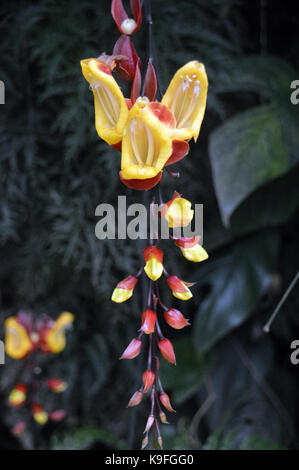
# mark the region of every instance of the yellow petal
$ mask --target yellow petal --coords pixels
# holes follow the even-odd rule
[[[166,212],[165,213],[165,218],[168,222],[170,228],[180,227],[184,227],[188,225],[192,221],[194,214],[194,210],[191,209],[191,202],[184,198],[178,197],[173,200]]]
[[[154,257],[151,257],[146,263],[144,270],[149,278],[154,281],[155,281],[160,278],[163,273],[163,264],[160,262]]]
[[[6,319],[5,324],[6,333],[5,336],[5,349],[7,354],[11,357],[15,359],[22,359],[31,349],[32,345],[29,337],[25,328],[20,324],[16,321],[14,317],[10,317]]]
[[[59,353],[65,348],[66,344],[65,330],[74,320],[74,315],[69,312],[63,312],[57,319],[54,325],[49,332],[46,340],[51,352],[55,353]]]
[[[209,257],[207,253],[200,244],[197,244],[190,248],[180,248],[184,257],[188,260],[191,261],[196,262],[200,262],[205,260]]]
[[[121,174],[124,179],[146,179],[155,177],[163,168],[172,152],[171,129],[156,116],[151,110],[150,105],[145,106],[137,101],[130,111],[128,119],[125,129],[122,144]]]
[[[38,423],[42,425],[47,423],[48,419],[48,414],[44,411],[39,411],[41,412],[34,413],[33,416],[34,420]]]
[[[173,296],[181,300],[188,300],[193,297],[193,296],[190,290],[188,289],[187,291],[181,292],[176,292],[172,291]]]
[[[114,145],[121,141],[125,125],[128,115],[128,109],[123,95],[116,81],[110,74],[103,71],[103,67],[107,67],[103,62],[97,59],[86,59],[81,61],[82,72],[85,78],[89,83],[94,95],[95,117],[95,124],[98,135],[110,145]]]
[[[127,300],[132,297],[133,292],[133,288],[132,290],[120,288],[115,288],[112,294],[111,300],[114,302],[119,303],[121,303]]]
[[[176,129],[174,132],[174,138],[181,140],[189,139],[193,137],[195,141],[197,140],[201,125],[204,116],[206,104],[208,85],[208,81],[204,65],[196,61],[191,61],[177,71],[172,79],[168,88],[162,99],[162,104],[166,105],[174,115],[176,120]]]

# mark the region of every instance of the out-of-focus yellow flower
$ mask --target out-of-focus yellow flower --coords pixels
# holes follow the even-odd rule
[[[191,202],[186,199],[181,197],[179,193],[175,192],[172,199],[168,202],[163,205],[159,210],[160,216],[167,220],[168,224],[170,228],[183,227],[187,226],[192,220],[194,215],[194,211],[191,207]]]
[[[20,406],[24,403],[26,399],[27,387],[24,383],[18,383],[10,393],[8,400],[8,404],[11,406],[16,407]]]
[[[141,101],[136,101],[135,105],[130,109],[122,143],[122,153],[120,177],[123,182],[130,184],[130,181],[139,180],[151,180],[160,175],[163,168],[172,153],[172,148],[171,129],[175,126],[174,118],[167,108],[159,103],[150,103],[146,105]]]
[[[47,423],[48,419],[48,414],[41,405],[37,404],[33,404],[32,407],[33,417],[35,421],[39,424],[43,425]]]
[[[176,127],[173,133],[176,139],[183,140],[187,140],[193,137],[195,141],[197,140],[203,118],[205,111],[208,85],[208,81],[204,65],[196,61],[191,61],[182,67],[177,71],[172,79],[168,88],[162,99],[161,103],[167,106],[174,116],[176,121]]]
[[[6,329],[5,338],[5,350],[7,354],[11,357],[15,359],[22,359],[31,351],[32,347],[32,343],[28,334],[24,326],[19,323],[15,317],[10,317],[5,320],[5,331]]]
[[[132,297],[134,289],[138,281],[137,277],[131,275],[126,278],[117,284],[117,285],[112,294],[111,300],[117,303],[121,303],[127,300]]]
[[[149,278],[154,281],[160,278],[163,273],[163,251],[157,247],[152,245],[150,245],[144,249],[143,252],[144,259],[146,264],[145,265],[144,270]]]
[[[117,83],[113,77],[109,66],[104,62],[98,59],[90,58],[81,61],[82,73],[89,84],[94,96],[95,116],[95,126],[99,136],[110,145],[118,144],[122,140],[123,132],[128,116],[128,108],[124,97]]]
[[[70,326],[74,320],[74,315],[69,312],[63,312],[57,319],[54,324],[53,327],[48,330],[45,337],[45,341],[50,351],[49,352],[55,353],[59,353],[65,348],[66,344],[66,337],[65,332],[66,328]]]
[[[64,380],[57,378],[51,378],[46,381],[48,387],[54,392],[59,393],[64,392],[67,388],[67,382],[64,381]]]

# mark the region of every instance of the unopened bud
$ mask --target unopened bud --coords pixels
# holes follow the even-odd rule
[[[127,35],[131,35],[136,28],[137,28],[137,24],[134,19],[128,18],[124,20],[121,25],[120,28],[123,34]]]
[[[123,353],[120,359],[132,359],[136,357],[140,352],[142,344],[142,341],[138,338],[134,338],[130,343]]]
[[[145,433],[147,433],[149,431],[153,424],[155,420],[155,419],[154,415],[149,415],[146,425],[144,432]]]
[[[163,405],[167,410],[171,412],[175,412],[171,405],[169,396],[165,392],[160,395],[160,400]]]
[[[163,441],[161,436],[160,435],[157,439],[158,444],[161,449],[162,451],[163,449]]]
[[[143,373],[143,385],[144,383],[143,393],[147,393],[148,391],[152,386],[154,382],[155,378],[155,374],[153,371],[149,370],[148,370]]]
[[[158,342],[158,346],[163,357],[168,361],[173,364],[176,364],[176,360],[174,351],[171,341],[166,338],[164,338]]]
[[[148,444],[148,435],[146,435],[143,440],[142,442],[142,446],[141,449],[143,450]]]
[[[173,308],[168,310],[164,312],[164,318],[167,324],[176,329],[181,329],[189,325],[191,325],[190,324],[179,310]]]
[[[169,424],[167,420],[166,414],[165,414],[162,410],[159,414],[161,422],[164,424]]]
[[[142,399],[143,395],[143,393],[139,390],[135,392],[131,398],[127,406],[127,407],[131,407],[139,405]]]

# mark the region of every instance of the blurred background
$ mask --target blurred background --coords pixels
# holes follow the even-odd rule
[[[171,297],[163,280],[161,287],[166,304],[181,309],[193,325],[182,332],[164,331],[174,343],[178,366],[162,363],[161,378],[177,412],[162,429],[166,449],[262,449],[299,448],[299,367],[290,362],[290,342],[299,338],[298,285],[293,289],[267,336],[262,328],[299,269],[298,242],[298,105],[290,103],[291,82],[298,79],[298,42],[299,18],[295,14],[294,2],[229,0],[180,0],[172,1],[152,0],[152,11],[162,86],[165,90],[174,72],[189,60],[196,59],[205,63],[210,83],[207,110],[197,144],[192,143],[190,155],[172,169],[182,172],[179,181],[165,176],[162,187],[165,200],[169,200],[174,189],[194,203],[204,203],[204,246],[210,256],[209,260],[198,265],[189,264],[169,242],[163,242],[166,269],[185,279],[197,282],[192,300],[185,304]],[[30,427],[17,439],[10,430],[20,412],[7,407],[7,395],[19,378],[25,363],[6,357],[6,364],[0,367],[0,449],[95,449],[140,448],[142,433],[150,405],[147,399],[134,410],[126,408],[127,402],[139,385],[143,365],[141,360],[119,362],[118,358],[140,326],[141,290],[137,285],[133,298],[124,304],[115,305],[109,299],[117,282],[139,269],[141,244],[128,240],[100,241],[95,237],[95,207],[103,201],[117,206],[117,195],[128,195],[128,202],[141,202],[142,194],[123,187],[118,178],[121,155],[99,139],[94,128],[93,99],[80,70],[80,59],[111,53],[118,34],[110,13],[110,1],[32,1],[12,0],[0,6],[0,78],[5,84],[5,105],[0,106],[0,259],[0,339],[4,338],[4,319],[22,309],[37,315],[46,313],[54,318],[65,309],[77,316],[64,353],[43,360],[46,373],[62,376],[69,384],[67,391],[59,397],[59,406],[67,410],[67,417],[60,423],[48,424],[36,432]],[[132,39],[141,57],[145,52],[144,28]]]

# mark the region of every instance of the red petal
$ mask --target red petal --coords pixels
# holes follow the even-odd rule
[[[136,66],[140,60],[133,45],[129,36],[123,35],[117,40],[113,50],[113,55],[121,55],[126,57],[126,59],[116,61],[115,70],[120,78],[125,81],[133,81],[135,76]]]
[[[187,290],[182,280],[180,280],[177,276],[173,275],[167,278],[167,283],[172,291],[177,292],[186,292]]]
[[[131,99],[133,105],[137,99],[140,95],[141,89],[141,78],[140,65],[139,60],[137,64],[136,63],[135,74],[131,90]]]
[[[145,310],[142,314],[142,325],[139,331],[142,331],[146,333],[146,334],[150,334],[154,332],[155,328],[156,316],[157,318],[156,312],[152,310],[148,309],[149,310]]]
[[[148,245],[143,251],[143,254],[145,262],[147,262],[151,257],[155,257],[160,263],[163,263],[163,251],[157,247],[152,245]]]
[[[117,288],[120,288],[130,290],[134,289],[138,281],[138,279],[134,276],[133,275],[129,275],[128,277],[121,281],[117,284]]]
[[[142,18],[142,10],[140,0],[130,0],[130,5],[133,16],[134,19],[137,25],[137,26],[135,29],[132,34],[136,33],[140,27],[141,26]]]
[[[176,124],[176,122],[174,116],[170,110],[164,105],[163,104],[157,102],[153,102],[148,105],[148,107],[157,118],[167,126],[171,128],[175,128]]]
[[[124,185],[125,185],[130,188],[138,190],[148,190],[156,186],[161,179],[162,175],[162,172],[159,172],[155,177],[147,179],[132,179],[130,180],[122,178],[121,173],[120,171],[120,179]]]
[[[189,150],[189,146],[188,142],[184,141],[174,140],[172,143],[172,154],[168,160],[167,161],[165,165],[166,166],[173,164],[179,161],[185,157],[188,154]]]
[[[127,14],[124,9],[122,2],[122,0],[112,0],[111,10],[111,14],[120,32],[122,33],[121,28],[121,24],[122,24],[124,20],[128,18]]]
[[[122,141],[121,141],[116,144],[112,144],[111,146],[116,149],[116,150],[121,151],[122,145]]]
[[[197,244],[198,244],[199,240],[200,240],[200,236],[196,236],[194,237],[189,238],[185,237],[181,237],[176,240],[175,245],[182,248],[191,248]]]
[[[149,61],[145,78],[145,96],[147,96],[150,101],[154,101],[156,96],[157,88],[157,80],[154,65],[150,62]]]

